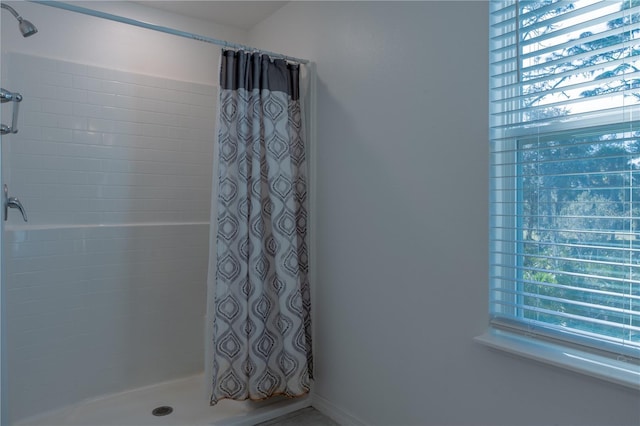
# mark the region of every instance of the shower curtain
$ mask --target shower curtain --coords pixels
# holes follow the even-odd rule
[[[308,393],[312,374],[310,295],[308,276],[307,226],[307,188],[304,132],[300,96],[300,66],[259,54],[222,49],[218,122],[217,181],[214,186],[217,192],[212,203],[212,244],[209,277],[209,303],[208,316],[210,335],[208,363],[211,380],[211,406],[224,398],[260,400],[276,395],[299,396]]]

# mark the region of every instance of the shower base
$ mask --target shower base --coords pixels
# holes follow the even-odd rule
[[[223,400],[213,407],[209,406],[204,390],[204,374],[140,388],[91,400],[21,421],[15,426],[177,426],[203,426],[207,425],[226,426],[249,426],[281,416],[311,405],[308,397],[292,399],[276,398],[260,402]],[[174,409],[169,415],[155,416],[151,413],[156,409],[165,405]],[[158,410],[162,413],[170,410]]]

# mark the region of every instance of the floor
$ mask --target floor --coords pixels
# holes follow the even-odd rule
[[[260,423],[255,426],[338,426],[340,425],[314,408],[308,407],[266,422]]]

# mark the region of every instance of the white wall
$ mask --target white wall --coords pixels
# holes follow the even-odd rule
[[[316,61],[318,73],[316,183],[317,258],[315,310],[316,392],[320,406],[345,420],[349,415],[367,424],[388,425],[500,424],[509,425],[575,424],[586,425],[640,424],[640,394],[600,381],[487,350],[471,341],[486,328],[488,289],[488,2],[419,2],[294,2],[285,6],[250,32],[250,44]]]
[[[30,222],[24,223],[15,209],[5,227],[5,298],[7,383],[3,424],[13,424],[20,419],[96,396],[201,372],[204,352],[203,333],[208,253],[208,233],[219,47],[25,2],[11,4],[39,28],[39,34],[23,39],[11,14],[2,12],[2,86],[23,94],[17,134],[3,137],[3,180],[26,207]],[[90,2],[85,6],[240,43],[245,41],[246,32],[120,2]],[[3,104],[3,123],[11,113]]]

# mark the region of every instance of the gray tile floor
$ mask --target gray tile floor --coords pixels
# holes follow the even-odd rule
[[[255,426],[339,426],[339,424],[321,413],[312,407],[308,407],[277,418],[266,422],[260,423]]]

